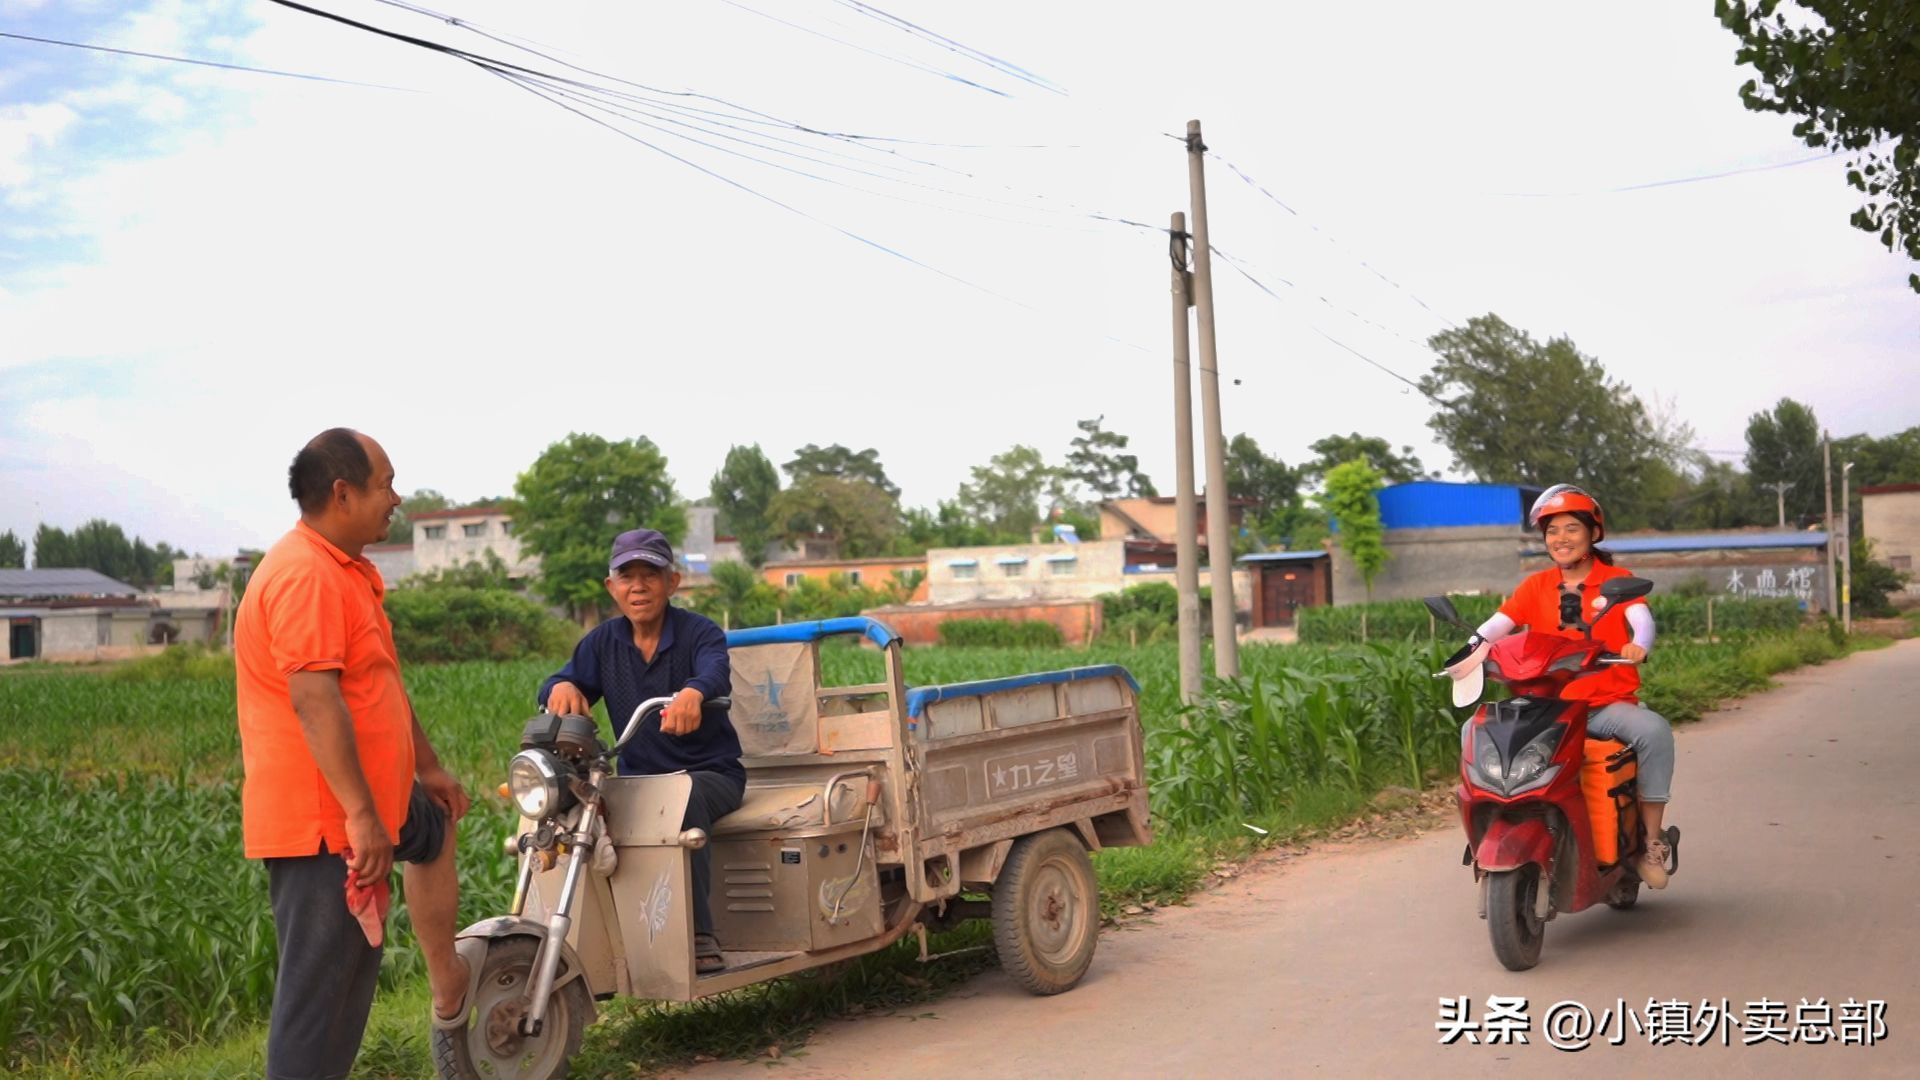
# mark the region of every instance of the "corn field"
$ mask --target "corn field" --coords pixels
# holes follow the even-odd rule
[[[1363,615],[1366,641],[1456,641],[1463,635],[1456,629],[1437,624],[1420,600],[1400,600],[1332,607],[1303,608],[1297,617],[1300,642],[1307,644],[1361,643]],[[1694,638],[1707,636],[1710,610],[1714,635],[1790,632],[1801,624],[1803,617],[1798,601],[1789,598],[1727,599],[1657,593],[1648,598],[1661,636]],[[1469,625],[1479,625],[1496,611],[1502,598],[1491,596],[1457,596],[1452,598],[1458,612]]]

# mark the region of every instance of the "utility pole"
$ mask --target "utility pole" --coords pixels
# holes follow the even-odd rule
[[[1187,123],[1187,147],[1193,227],[1193,293],[1197,314],[1203,424],[1206,457],[1208,550],[1212,591],[1212,613],[1216,675],[1225,680],[1239,675],[1234,597],[1232,586],[1232,544],[1228,529],[1230,499],[1226,477],[1219,383],[1204,170],[1204,146],[1198,119]]]
[[[1775,490],[1777,497],[1777,511],[1778,527],[1785,529],[1784,509],[1784,492],[1794,486],[1791,482],[1763,483],[1761,486]]]
[[[1826,553],[1826,580],[1827,614],[1833,614],[1838,593],[1838,587],[1835,571],[1834,524],[1831,475],[1832,471],[1830,435],[1823,430],[1823,480],[1825,507],[1824,527],[1827,536]]]
[[[1180,695],[1183,703],[1191,704],[1199,699],[1202,679],[1202,655],[1199,596],[1198,532],[1192,428],[1191,374],[1188,309],[1192,306],[1185,213],[1172,213],[1168,247],[1171,261],[1172,334],[1174,378],[1177,560],[1176,565]]]
[[[1849,493],[1850,472],[1856,463],[1846,462],[1842,469],[1842,528],[1841,543],[1842,575],[1841,598],[1843,632],[1851,634],[1851,605],[1850,598],[1851,576],[1851,507]]]

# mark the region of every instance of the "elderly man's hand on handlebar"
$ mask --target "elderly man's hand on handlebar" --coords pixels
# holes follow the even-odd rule
[[[679,692],[663,710],[661,718],[661,731],[666,735],[684,736],[697,731],[701,724],[704,695],[697,689],[687,687]]]
[[[591,715],[591,705],[582,691],[571,682],[562,681],[555,684],[549,692],[546,708],[548,713],[555,715]]]

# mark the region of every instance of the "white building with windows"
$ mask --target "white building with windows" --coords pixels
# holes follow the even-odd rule
[[[500,507],[476,506],[411,514],[413,532],[412,573],[431,574],[472,562],[483,562],[490,551],[505,563],[510,577],[521,578],[537,574],[539,566],[537,558],[523,553],[520,541],[514,534],[512,517]]]
[[[929,549],[926,558],[929,599],[934,605],[985,600],[1040,599],[1085,599],[1120,590],[1139,579],[1128,577],[1128,540],[1117,539],[1069,543],[1053,543]]]

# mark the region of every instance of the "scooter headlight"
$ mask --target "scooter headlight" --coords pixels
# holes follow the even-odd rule
[[[1551,762],[1565,729],[1562,725],[1556,724],[1529,741],[1515,757],[1506,770],[1506,780],[1509,786],[1521,785],[1537,778]]]
[[[1560,766],[1551,762],[1566,730],[1563,724],[1555,724],[1530,740],[1509,762],[1503,761],[1491,737],[1484,729],[1477,732],[1474,741],[1474,755],[1469,767],[1475,780],[1483,786],[1506,795],[1518,794],[1545,786],[1559,774]]]
[[[523,817],[538,820],[559,810],[563,791],[561,765],[549,752],[538,749],[522,750],[511,760],[508,771],[508,788],[510,797]]]

